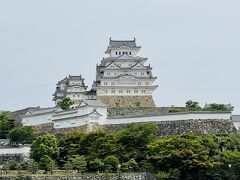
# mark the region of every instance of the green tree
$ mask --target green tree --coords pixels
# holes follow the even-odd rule
[[[80,141],[83,139],[84,135],[82,132],[78,131],[72,131],[66,134],[61,138],[59,142],[60,156],[59,155],[61,163],[65,163],[71,156],[79,154],[80,150]]]
[[[73,166],[71,162],[72,161],[67,161],[64,165],[64,169],[66,173],[67,173],[72,170],[73,170]]]
[[[0,138],[4,139],[8,137],[7,136],[10,130],[14,128],[15,126],[15,120],[11,118],[10,117],[8,112],[2,112],[0,115]]]
[[[229,179],[231,178],[240,179],[240,174],[239,170],[240,164],[240,152],[236,151],[225,150],[221,155],[222,166],[223,172],[225,169],[225,176],[229,177]]]
[[[104,164],[101,159],[96,159],[94,160],[89,162],[89,167],[91,171],[98,172],[102,170],[103,170]]]
[[[120,160],[124,162],[128,161],[129,159],[133,158],[139,162],[140,160],[145,159],[147,152],[147,146],[152,140],[156,138],[156,125],[153,123],[145,123],[141,124],[133,123],[126,128],[119,132],[118,131],[119,141],[119,150]]]
[[[202,110],[207,111],[228,111],[230,112],[234,109],[230,108],[227,108],[224,104],[220,104],[212,103],[214,104],[210,104]]]
[[[201,107],[200,107],[198,102],[197,101],[189,100],[185,103],[187,104],[185,106],[188,110],[193,111],[197,111],[201,110]]]
[[[47,171],[49,171],[52,175],[53,173],[53,171],[56,167],[55,161],[51,159],[53,158],[49,157],[51,156],[45,155],[40,159],[39,164],[40,169]]]
[[[10,143],[13,145],[19,145],[19,143],[22,144],[28,144],[32,143],[32,141],[36,138],[36,134],[33,129],[32,127],[28,126],[23,126],[25,127],[16,128],[12,129],[9,133],[8,136],[10,140]]]
[[[129,172],[138,171],[139,170],[139,166],[137,162],[132,158],[133,159],[131,159],[127,162],[122,165],[122,166],[125,170],[126,171],[131,171]]]
[[[26,168],[27,172],[28,172],[32,174],[36,174],[39,169],[39,166],[37,162],[33,161],[32,161],[28,163]]]
[[[106,157],[103,161],[104,165],[106,166],[110,166],[113,171],[116,171],[118,169],[118,165],[120,165],[120,163],[117,157],[113,156],[110,156]]]
[[[188,175],[194,176],[198,176],[202,171],[207,171],[213,168],[219,167],[221,164],[217,155],[210,153],[209,149],[202,145],[197,136],[192,135],[188,136],[177,136],[160,138],[149,144],[148,149],[149,147],[149,161],[155,166],[156,170],[161,171],[163,170],[167,172],[170,169],[178,169],[183,173],[181,174],[183,179]]]
[[[81,155],[85,155],[87,160],[88,162],[97,158],[102,159],[107,156],[110,155],[115,155],[117,154],[119,149],[118,138],[117,133],[109,131],[100,131],[96,132],[90,133],[84,136],[80,143],[80,148],[81,146],[79,153]]]
[[[62,100],[63,101],[58,102],[58,106],[62,109],[66,111],[66,110],[70,110],[72,105],[74,104],[73,100],[72,102],[70,98],[66,98]]]
[[[33,142],[31,146],[30,155],[30,157],[36,161],[37,162],[39,162],[41,158],[42,157],[46,155],[47,155],[53,159],[54,160],[56,160],[58,158],[59,152],[58,146],[58,142],[54,135],[48,134],[48,133],[42,136],[38,136]]]
[[[75,155],[74,157],[70,159],[70,160],[72,164],[74,169],[79,170],[77,171],[82,173],[86,171],[87,169],[87,162],[84,156]]]

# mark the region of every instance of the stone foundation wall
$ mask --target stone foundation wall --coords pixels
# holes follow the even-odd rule
[[[22,180],[26,179],[37,180],[103,180],[107,179],[112,180],[117,180],[119,179],[119,175],[116,173],[114,174],[85,174],[77,176],[38,176],[33,176],[21,177]],[[123,180],[156,180],[156,178],[150,174],[146,173],[121,173],[120,175],[120,179]],[[3,177],[0,179],[7,180],[12,180],[16,179],[16,177],[12,177],[8,176],[9,177]]]
[[[99,99],[105,104],[109,107],[155,107],[155,104],[153,99],[152,96],[98,96],[97,98]]]
[[[205,134],[212,134],[227,133],[231,133],[236,132],[236,129],[233,124],[232,120],[218,120],[211,119],[207,120],[186,120],[170,121],[154,122],[155,125],[156,123],[157,131],[157,135],[161,137],[162,136],[175,135],[179,135],[187,133],[195,133],[200,135]],[[128,126],[128,124],[117,124],[115,125],[103,125],[102,128],[103,129],[107,130],[116,131],[120,130]]]
[[[156,123],[157,131],[157,135],[159,136],[178,135],[192,132],[198,134],[211,134],[228,133],[232,133],[237,131],[232,121],[233,120],[231,120],[207,119],[209,120],[186,120],[168,121],[154,122],[155,125]],[[106,130],[117,131],[122,129],[128,126],[130,124],[118,124],[104,125],[90,124],[79,127],[71,128],[54,129],[52,124],[48,124],[47,125],[43,125],[35,127],[38,131],[39,133],[37,134],[42,135],[48,133],[54,134],[57,138],[61,138],[64,134],[73,130],[75,130],[87,133],[102,130]]]
[[[9,162],[10,161],[12,161],[23,162],[24,158],[25,157],[21,154],[1,154],[0,157],[0,164],[5,164]]]

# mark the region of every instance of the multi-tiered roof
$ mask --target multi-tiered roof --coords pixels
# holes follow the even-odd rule
[[[109,55],[109,57],[103,58],[100,65],[97,65],[96,71],[96,80],[93,86],[97,91],[97,96],[151,96],[153,91],[157,88],[157,85],[154,85],[154,81],[157,79],[152,74],[152,69],[150,65],[145,65],[147,58],[142,57],[138,56],[138,52],[141,48],[141,46],[137,46],[135,37],[133,40],[122,41],[110,39],[109,44],[105,53]]]
[[[78,101],[82,99],[85,99],[85,95],[87,87],[88,86],[85,86],[84,80],[81,75],[79,76],[74,76],[68,75],[70,76],[66,77],[57,83],[56,90],[54,94],[52,95],[54,96],[53,100],[54,102],[55,100],[56,104],[61,100],[65,98],[69,98],[74,101]]]

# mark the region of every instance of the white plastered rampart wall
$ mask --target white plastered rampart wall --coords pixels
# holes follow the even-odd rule
[[[188,120],[199,120],[218,119],[223,119],[230,120],[231,118],[231,113],[221,112],[215,112],[217,113],[211,112],[190,112],[188,113],[171,113],[163,115],[153,116],[149,116],[131,117],[120,117],[105,119],[107,120],[103,122],[103,126],[105,124],[126,124],[134,122],[152,122],[169,121]]]

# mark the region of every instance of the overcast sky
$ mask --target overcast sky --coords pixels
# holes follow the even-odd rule
[[[183,106],[186,100],[191,99],[199,101],[202,106],[207,102],[212,103],[232,103],[235,107],[235,113],[240,113],[240,80],[240,0],[123,0],[119,1],[109,0],[88,0],[84,1],[76,0],[41,0],[37,1],[29,0],[0,0],[0,74],[1,86],[0,93],[0,110],[14,110],[30,106],[39,106],[46,107],[53,106],[52,97],[57,81],[70,74],[75,75],[83,74],[86,83],[90,88],[95,77],[96,64],[102,59],[110,38],[127,40],[136,37],[137,42],[142,48],[139,55],[150,58],[148,62],[153,68],[153,74],[158,77],[156,82],[159,86],[154,95],[155,101],[158,106],[167,106],[172,105]]]

